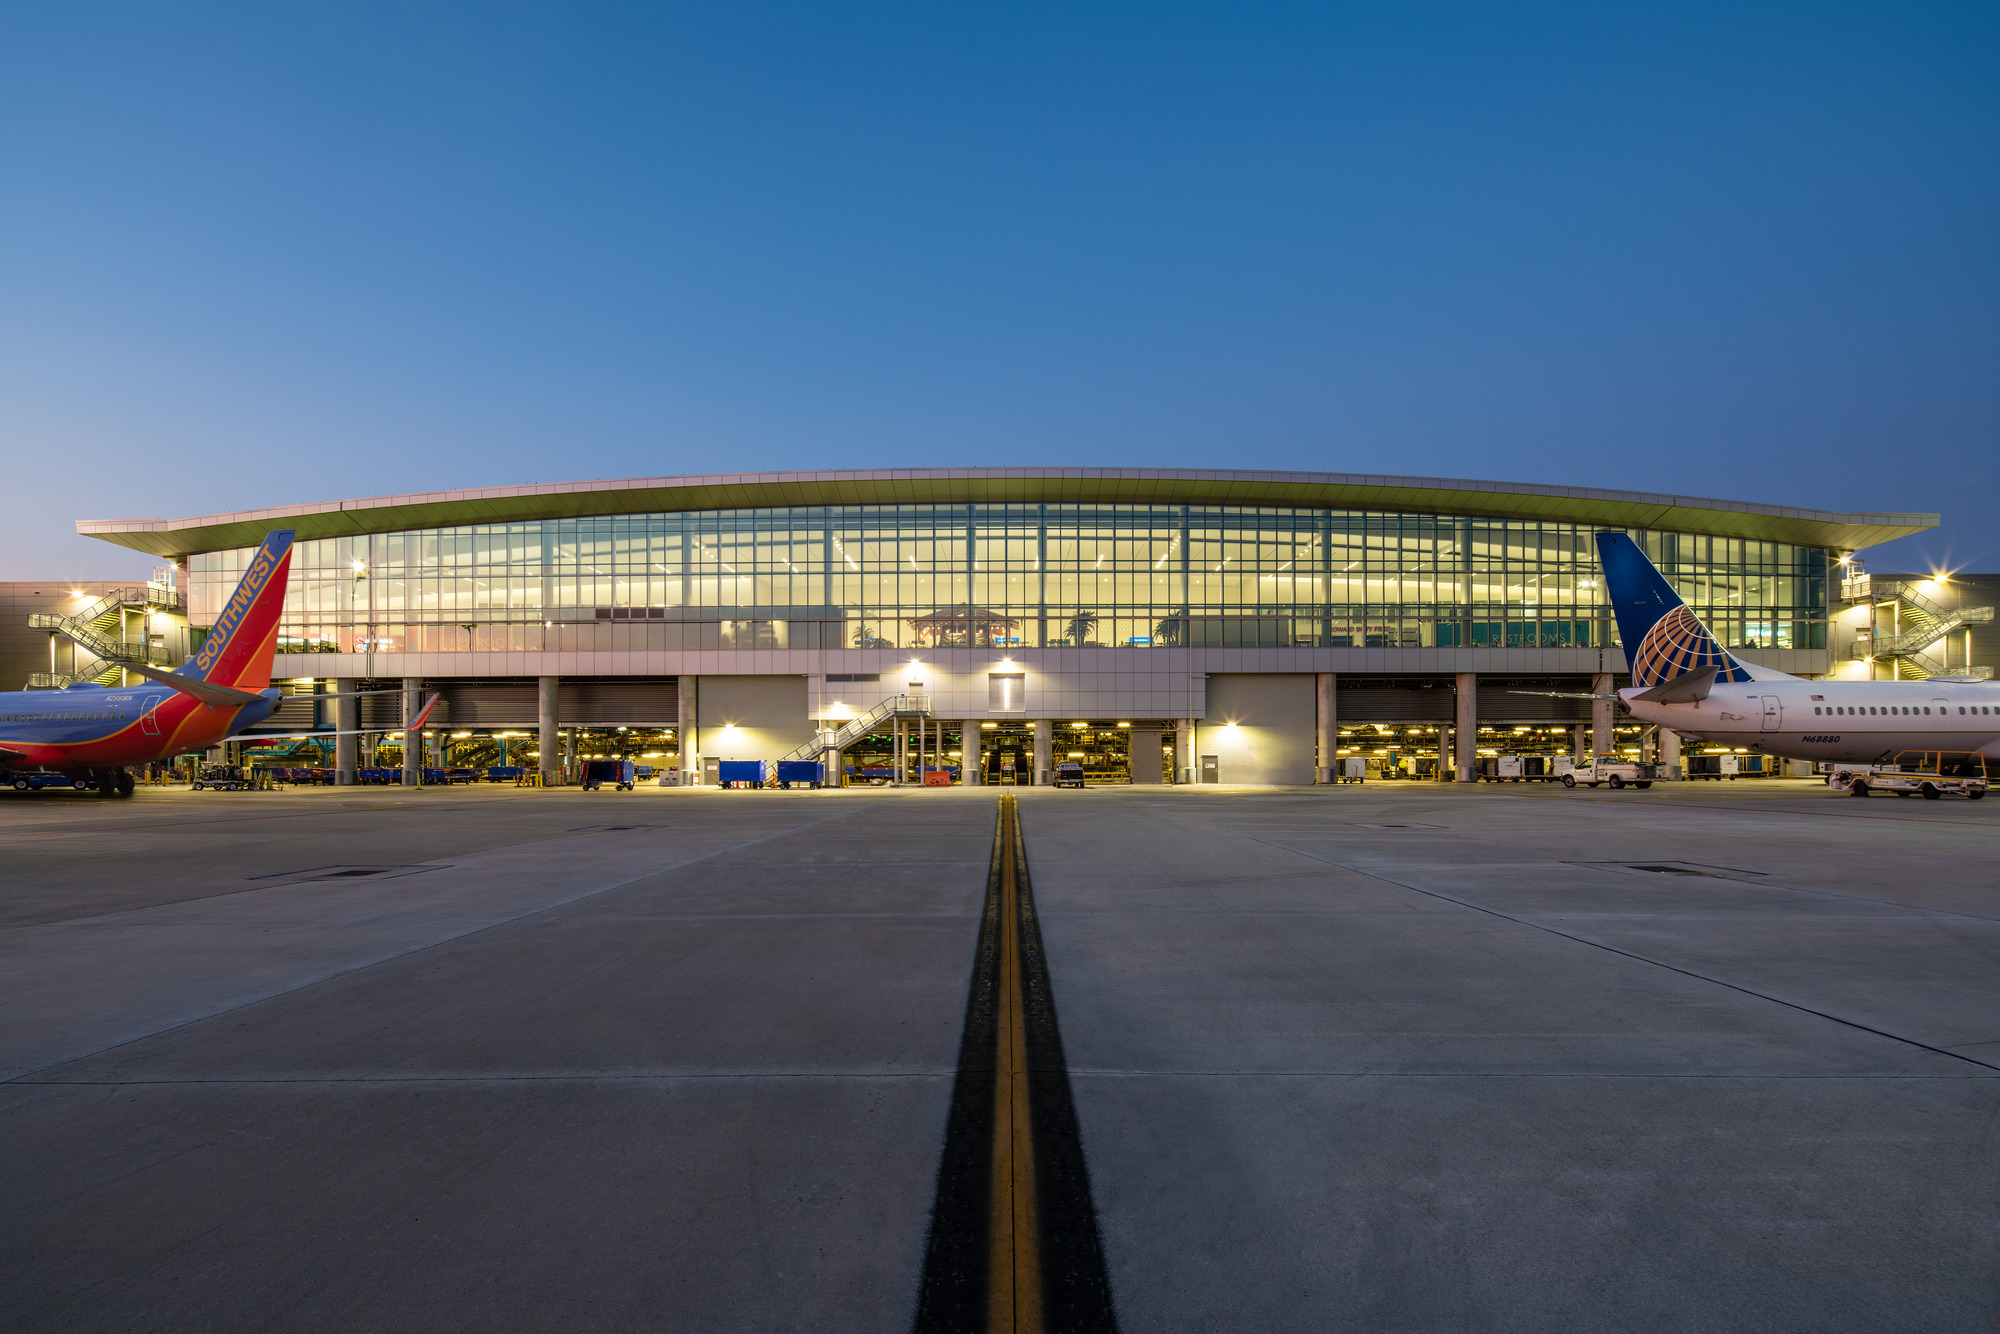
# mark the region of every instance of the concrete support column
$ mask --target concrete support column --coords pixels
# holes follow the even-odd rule
[[[1682,777],[1681,740],[1677,732],[1662,727],[1659,731],[1659,763],[1662,767],[1662,777],[1677,780]]]
[[[1033,762],[1034,768],[1033,785],[1039,786],[1048,785],[1052,780],[1052,722],[1046,718],[1033,721]]]
[[[1614,703],[1608,699],[1593,699],[1591,703],[1591,742],[1593,755],[1609,753],[1613,747],[1613,733]],[[1591,690],[1594,694],[1607,695],[1611,693],[1613,684],[1613,675],[1600,673],[1593,676]]]
[[[1456,759],[1453,776],[1457,782],[1471,782],[1475,779],[1477,764],[1477,673],[1458,673],[1456,677]]]
[[[967,786],[984,785],[983,760],[983,734],[978,719],[967,719],[962,721],[961,767],[962,781]]]
[[[1318,673],[1316,678],[1317,760],[1316,779],[1317,783],[1333,783],[1336,779],[1337,721],[1336,698],[1336,676],[1332,673]]]
[[[357,785],[360,750],[360,701],[357,697],[334,700],[334,719],[337,735],[335,739],[335,782],[337,786]],[[333,681],[335,694],[351,695],[361,687],[358,678],[340,678]]]
[[[1584,763],[1588,759],[1586,730],[1584,724],[1577,724],[1574,729],[1572,758],[1579,764]]]
[[[1438,733],[1437,772],[1439,781],[1445,781],[1453,775],[1451,743],[1451,729],[1446,726],[1439,726]]]
[[[423,737],[410,729],[410,725],[416,718],[422,707],[422,678],[407,677],[402,679],[402,717],[403,723],[401,785],[407,787],[420,786],[424,761]]]
[[[698,685],[696,677],[683,675],[678,678],[677,733],[682,774],[681,782],[685,787],[699,783],[701,769],[699,751],[698,702]]]
[[[537,766],[544,786],[555,786],[559,781],[560,767],[560,725],[559,678],[555,676],[538,677],[538,749]]]
[[[1175,736],[1175,768],[1177,784],[1193,784],[1199,779],[1194,769],[1197,763],[1194,754],[1195,727],[1192,719],[1178,720]]]

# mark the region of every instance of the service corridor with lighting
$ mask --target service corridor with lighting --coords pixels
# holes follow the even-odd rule
[[[402,710],[431,690],[443,697],[421,751],[431,764],[518,765],[562,783],[588,758],[630,758],[680,782],[710,782],[715,761],[784,758],[839,735],[827,780],[1044,784],[1063,760],[1082,764],[1087,783],[1302,784],[1340,779],[1475,779],[1483,757],[1625,750],[1679,764],[1678,738],[1631,727],[1606,704],[1523,691],[1605,691],[1623,682],[1623,658],[1599,581],[1592,533],[1628,530],[1734,652],[1798,676],[1829,675],[1853,659],[1829,637],[1857,551],[1937,524],[1936,515],[1835,513],[1666,495],[1444,479],[1151,469],[942,469],[673,477],[409,495],[174,520],[82,521],[79,531],[164,558],[185,589],[193,638],[213,619],[264,532],[286,526],[298,534],[277,669],[291,695],[270,730],[369,728],[386,746],[307,741],[289,753],[321,759],[348,782],[373,759],[417,766],[401,745]],[[357,701],[314,701],[321,694],[372,688],[392,691]]]

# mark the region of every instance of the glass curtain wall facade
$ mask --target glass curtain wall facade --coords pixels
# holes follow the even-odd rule
[[[772,508],[500,523],[306,541],[296,545],[280,652],[1089,647],[1593,647],[1617,642],[1588,525],[1399,513],[1199,506],[1001,504]],[[1818,547],[1670,532],[1632,534],[1727,645],[1748,649],[1825,647],[1828,553]],[[188,572],[191,621],[211,624],[254,549],[193,555]]]

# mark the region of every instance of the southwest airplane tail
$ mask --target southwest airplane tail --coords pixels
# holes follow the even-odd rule
[[[268,688],[288,579],[294,531],[284,530],[269,533],[197,654],[174,674],[209,684],[253,692]]]
[[[172,671],[134,663],[119,664],[145,681],[134,687],[77,686],[58,691],[32,691],[0,695],[0,764],[10,769],[45,770],[90,776],[100,791],[130,793],[133,782],[123,769],[211,746],[272,714],[279,698],[269,680],[288,581],[293,531],[283,530],[269,533],[193,660]]]

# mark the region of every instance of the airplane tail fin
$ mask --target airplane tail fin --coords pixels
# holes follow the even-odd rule
[[[1634,686],[1657,687],[1704,669],[1715,668],[1715,682],[1742,682],[1757,679],[1718,642],[1700,618],[1691,611],[1631,537],[1620,531],[1600,531],[1595,535],[1604,576]]]
[[[268,689],[277,635],[288,582],[290,556],[295,534],[289,529],[269,533],[196,655],[175,673],[218,686],[255,691]]]

